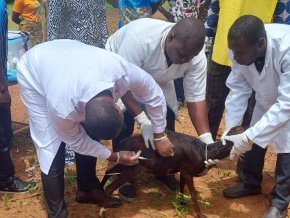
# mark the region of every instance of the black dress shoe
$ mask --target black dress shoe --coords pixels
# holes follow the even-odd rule
[[[21,180],[17,178],[14,178],[13,182],[9,184],[5,185],[0,185],[0,192],[7,193],[24,193],[29,191],[29,189],[37,187],[35,182],[26,182]]]
[[[285,218],[287,215],[287,210],[281,210],[277,208],[272,206],[263,216],[262,218]]]
[[[76,201],[80,203],[90,203],[98,205],[98,206],[103,207],[104,200],[105,196],[103,189],[94,189],[90,191],[84,191],[80,189],[78,189],[76,196]],[[117,198],[111,196],[109,199],[108,206],[108,208],[113,208],[120,207],[122,204],[122,202]]]
[[[243,183],[241,183],[237,185],[223,190],[223,194],[225,197],[232,198],[237,198],[245,196],[254,195],[260,194],[261,192],[261,186],[259,186],[255,188],[245,188]]]

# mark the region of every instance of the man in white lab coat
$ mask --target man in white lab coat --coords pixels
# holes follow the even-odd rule
[[[270,24],[264,25],[260,19],[254,16],[246,15],[237,19],[230,29],[228,36],[229,56],[232,63],[232,71],[229,76],[226,83],[231,90],[226,100],[226,116],[225,114],[226,129],[221,140],[229,140],[234,142],[230,157],[232,158],[237,154],[245,153],[245,157],[243,171],[245,178],[244,182],[223,191],[225,197],[235,198],[250,195],[261,194],[262,172],[266,150],[269,143],[273,141],[274,151],[278,153],[276,162],[275,181],[276,183],[271,193],[271,207],[264,215],[265,218],[282,217],[286,217],[290,198],[290,129],[290,37],[290,26],[282,24]],[[250,126],[243,134],[232,136],[225,136],[229,129],[233,126],[240,125],[247,106],[248,99],[252,92],[252,88],[256,93],[256,102]]]
[[[108,40],[106,44],[106,49],[115,52],[144,70],[153,77],[162,89],[166,99],[167,105],[167,128],[173,131],[175,130],[175,118],[178,119],[178,105],[173,80],[179,78],[184,77],[184,91],[190,118],[201,140],[208,144],[214,142],[210,133],[207,116],[207,108],[205,99],[206,79],[206,58],[203,48],[205,36],[205,29],[203,23],[199,20],[195,18],[185,18],[179,21],[177,24],[155,19],[144,18],[131,22],[114,33]],[[118,142],[131,135],[133,130],[134,120],[129,118],[125,112],[125,123],[127,127],[132,132],[122,133],[113,142],[113,148],[118,151]],[[179,185],[173,175],[169,177],[158,177],[169,192],[175,193]],[[118,190],[123,200],[134,201],[136,195],[134,190],[134,186],[127,184],[132,188],[123,191],[124,187]]]
[[[134,105],[134,98],[146,104],[148,113],[151,119],[155,139],[163,138],[163,140],[155,140],[156,151],[162,156],[173,155],[173,146],[167,137],[164,131],[166,124],[166,103],[161,89],[152,78],[144,71],[115,54],[108,51],[71,40],[55,40],[37,46],[25,54],[17,65],[18,79],[22,99],[28,111],[32,139],[35,145],[39,161],[46,205],[49,217],[67,217],[67,212],[64,200],[64,148],[66,143],[76,152],[82,155],[92,156],[94,163],[96,164],[95,157],[126,165],[133,165],[137,163],[140,152],[136,154],[130,151],[120,152],[112,152],[93,139],[111,139],[117,136],[123,127],[123,120],[121,110],[115,103],[120,97],[138,122],[138,117],[142,111]],[[95,203],[101,205],[104,198],[104,193],[99,181],[96,177],[94,183],[84,185],[92,189],[83,191],[80,183],[77,197],[77,201]],[[121,205],[119,199],[110,197],[110,207],[116,207]],[[77,169],[81,162],[76,158]],[[87,175],[77,173],[78,177]],[[143,125],[141,120],[138,124]]]

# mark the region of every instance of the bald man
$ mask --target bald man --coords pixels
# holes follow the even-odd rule
[[[199,20],[195,18],[184,18],[175,24],[156,19],[144,18],[132,22],[123,27],[113,34],[108,40],[106,44],[106,49],[116,53],[144,70],[153,77],[162,89],[166,99],[167,105],[167,128],[173,131],[175,130],[175,117],[178,121],[178,107],[173,80],[184,77],[184,90],[190,118],[201,140],[208,144],[213,142],[208,123],[207,112],[207,108],[205,99],[206,81],[206,57],[203,48],[205,37],[205,29],[203,23]],[[125,112],[125,117],[126,131],[121,133],[117,138],[113,140],[113,148],[117,152],[119,142],[126,137],[130,136],[133,132],[134,120],[129,114]],[[169,176],[157,178],[169,192],[175,193],[179,186],[174,176]],[[133,185],[128,184],[126,189],[124,185],[119,191],[122,199],[129,201],[134,201],[136,197],[136,193]],[[147,138],[153,138],[153,134],[148,133]],[[150,124],[149,118],[143,117],[149,121],[146,121]]]

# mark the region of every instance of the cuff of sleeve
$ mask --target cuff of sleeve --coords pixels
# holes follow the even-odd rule
[[[156,133],[161,133],[165,131],[166,125],[159,127],[154,127],[153,125],[153,132]]]
[[[105,160],[109,158],[110,157],[112,152],[108,149],[104,147],[104,150],[102,154],[98,156],[96,157],[98,157]]]
[[[205,95],[200,95],[198,96],[185,96],[186,101],[189,102],[197,102],[205,100]]]

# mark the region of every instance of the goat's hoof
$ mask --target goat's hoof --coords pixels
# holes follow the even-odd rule
[[[99,217],[104,218],[106,217],[106,213],[105,215],[106,209],[103,207],[102,207],[99,214]]]

